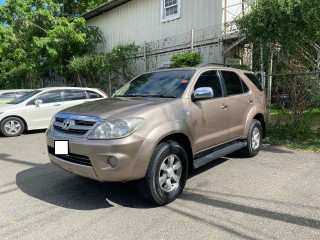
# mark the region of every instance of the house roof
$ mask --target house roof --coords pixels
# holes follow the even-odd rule
[[[133,0],[109,0],[109,1],[87,12],[81,15],[81,17],[86,18],[84,19],[88,20],[97,16],[113,9],[119,6]]]

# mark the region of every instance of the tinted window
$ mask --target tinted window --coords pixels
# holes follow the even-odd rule
[[[245,76],[247,76],[257,88],[261,91],[263,91],[263,89],[260,81],[257,76],[251,73],[245,73]]]
[[[11,92],[9,93],[4,93],[0,95],[0,98],[13,98],[15,96],[15,92]]]
[[[87,91],[87,93],[90,99],[102,98],[102,96],[98,93],[91,91]]]
[[[222,92],[221,85],[218,73],[217,71],[211,71],[201,74],[195,85],[194,90],[201,87],[211,87],[214,93],[214,98],[222,97]]]
[[[176,97],[181,97],[194,74],[195,70],[173,70],[171,71],[164,71],[158,72],[148,73],[141,75],[126,85],[117,92],[116,97],[132,97],[136,96],[143,97],[169,97],[167,96]]]
[[[41,92],[37,90],[35,91],[33,91],[26,94],[8,103],[13,104],[18,104],[23,102],[29,99],[35,95]],[[33,104],[33,102],[29,103],[28,104],[28,105]]]
[[[65,90],[64,93],[64,101],[66,101],[79,100],[86,99],[86,94],[84,90]]]
[[[223,71],[222,74],[226,86],[227,94],[228,95],[235,95],[244,93],[249,91],[249,89],[236,73]]]
[[[42,100],[43,102],[43,104],[48,103],[60,102],[62,101],[61,92],[62,91],[50,91],[39,95],[37,98],[38,100]]]

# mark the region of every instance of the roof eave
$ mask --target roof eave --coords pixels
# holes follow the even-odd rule
[[[87,20],[88,20],[97,16],[113,9],[132,0],[111,0],[107,2],[85,13],[80,16],[84,18]]]

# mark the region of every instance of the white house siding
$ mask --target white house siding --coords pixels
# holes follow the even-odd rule
[[[106,42],[98,48],[98,51],[104,51],[109,50],[118,44],[123,43],[132,43],[134,42],[139,45],[145,42],[149,42],[189,32],[192,30],[197,30],[223,24],[222,23],[222,0],[181,0],[181,18],[166,22],[161,22],[161,0],[133,0],[116,8],[95,17],[87,21],[87,26],[98,26],[102,32]]]

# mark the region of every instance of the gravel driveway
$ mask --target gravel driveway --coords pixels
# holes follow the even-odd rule
[[[239,158],[232,156],[220,159],[197,170],[190,178],[182,195],[175,202],[163,207],[155,207],[145,202],[138,194],[134,183],[100,183],[65,172],[50,163],[47,156],[44,132],[34,132],[14,138],[0,137],[0,239],[129,239],[275,239],[320,239],[320,154],[300,152],[277,147],[264,146],[262,152],[256,157],[251,159]]]

